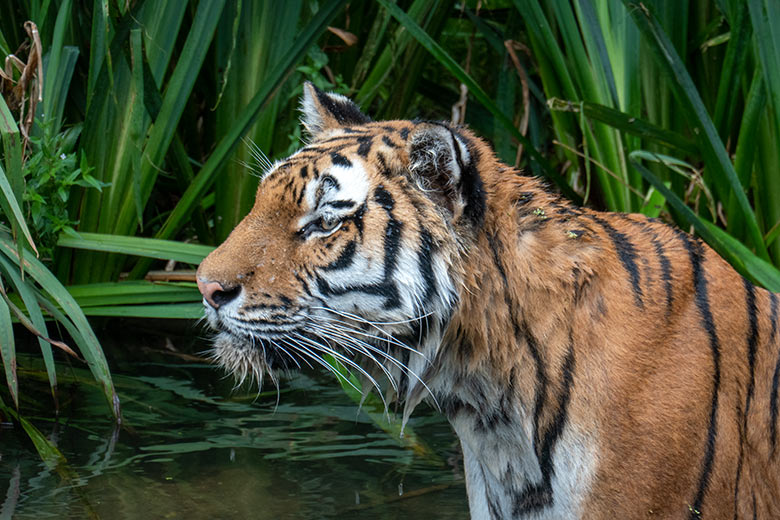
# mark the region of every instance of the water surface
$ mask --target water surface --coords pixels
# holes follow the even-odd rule
[[[118,429],[106,415],[107,407],[89,375],[77,362],[58,366],[60,417],[56,421],[51,413],[52,403],[37,354],[20,356],[22,413],[55,442],[68,460],[69,477],[45,467],[21,429],[5,424],[0,430],[0,518],[212,519],[238,519],[469,518],[458,443],[444,417],[422,405],[408,425],[423,443],[414,451],[380,428],[346,396],[332,376],[310,371],[283,380],[277,402],[277,392],[245,388],[236,391],[215,367],[181,355],[161,354],[160,339],[145,338],[137,345],[127,340],[107,342],[126,427]]]

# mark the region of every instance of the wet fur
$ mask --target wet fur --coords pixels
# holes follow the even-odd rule
[[[278,165],[261,184],[253,211],[199,268],[200,279],[242,289],[239,297],[218,309],[206,307],[210,323],[220,331],[216,358],[230,370],[259,377],[268,372],[269,349],[278,363],[289,368],[313,359],[295,346],[317,351],[312,341],[340,352],[376,379],[391,379],[409,414],[422,397],[431,399],[451,421],[463,447],[472,518],[770,518],[780,510],[777,422],[779,377],[778,296],[750,284],[701,241],[651,218],[576,208],[533,179],[499,162],[490,147],[468,130],[439,123],[402,121],[372,122],[349,101],[307,87],[303,121],[312,134],[311,144]],[[335,188],[312,181],[331,170],[366,179],[364,207],[348,214],[333,234],[302,238],[301,230],[318,199],[321,206]],[[302,338],[285,334],[285,327],[303,327]],[[323,339],[322,323],[342,329]],[[335,193],[362,193],[361,182]]]

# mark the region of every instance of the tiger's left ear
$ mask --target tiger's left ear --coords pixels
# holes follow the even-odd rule
[[[482,226],[486,209],[486,198],[482,180],[477,169],[479,153],[473,146],[469,146],[469,140],[455,129],[444,123],[423,123],[416,128],[409,140],[407,150],[409,161],[408,169],[414,179],[421,187],[428,197],[451,215],[453,223],[463,218],[476,229]]]
[[[316,138],[322,133],[328,130],[347,126],[364,124],[372,121],[369,117],[361,112],[357,105],[343,95],[322,91],[310,82],[305,82],[300,107],[302,114],[302,123],[312,138]]]

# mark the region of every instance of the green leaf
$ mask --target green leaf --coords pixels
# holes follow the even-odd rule
[[[80,334],[79,350],[87,362],[96,380],[100,383],[110,408],[116,419],[120,420],[121,415],[118,397],[115,392],[108,365],[99,343],[83,312],[72,297],[51,272],[36,259],[26,255],[23,260],[19,257],[14,244],[10,237],[0,234],[0,251],[18,265],[23,266],[24,269],[53,300],[60,306],[76,327]]]
[[[210,246],[198,245],[158,239],[80,232],[77,237],[70,234],[62,234],[56,244],[61,247],[118,253],[175,261],[192,264],[199,264],[214,248]]]
[[[749,237],[759,256],[766,260],[770,259],[757,220],[734,168],[692,80],[669,38],[651,11],[650,6],[633,0],[622,0],[640,29],[662,70],[670,80],[670,86],[687,121],[697,138],[702,156],[722,200],[727,200],[730,189],[736,197],[741,213],[745,220]]]
[[[6,176],[2,166],[0,166],[0,192],[2,196],[0,203],[7,215],[22,232],[30,245],[37,255],[37,250],[16,198]],[[1,98],[0,104],[3,104]]]
[[[84,312],[91,316],[138,318],[169,319],[198,319],[202,318],[204,313],[203,304],[199,303],[162,304],[156,305],[133,305],[103,306],[85,307]]]
[[[53,443],[46,438],[35,426],[23,417],[19,415],[16,411],[6,406],[4,402],[0,398],[0,409],[18,421],[31,440],[38,454],[44,462],[50,469],[54,469],[59,466],[66,463],[66,459]]]
[[[4,299],[0,299],[0,355],[2,359],[6,379],[9,390],[14,403],[14,407],[18,409],[19,404],[18,391],[17,367],[15,345],[13,329],[9,308]]]
[[[202,296],[194,283],[134,281],[126,281],[122,282],[112,282],[98,283],[74,286],[70,286],[66,288],[86,313],[90,314],[88,307],[107,307],[123,305],[134,305],[164,303],[195,302],[201,303]]]
[[[326,29],[328,25],[346,2],[345,0],[331,0],[320,7],[320,8],[306,27],[300,32],[293,45],[268,76],[263,86],[252,99],[230,131],[224,136],[185,192],[156,236],[163,239],[173,237],[187,221],[190,214],[201,202],[206,192],[215,180],[220,167],[235,148],[241,141],[242,136],[247,132],[257,118],[260,111],[276,92],[292,69],[304,55],[306,51]],[[140,276],[148,269],[148,263],[139,263],[131,273],[131,279]]]
[[[226,0],[212,0],[199,3],[189,32],[170,79],[166,87],[159,113],[149,132],[141,158],[140,191],[141,203],[145,204],[149,197],[178,124],[204,60]],[[138,217],[136,209],[136,201],[134,197],[123,197],[113,228],[122,234],[130,233]]]
[[[686,137],[676,132],[662,128],[640,118],[635,117],[610,107],[586,101],[580,103],[552,98],[548,100],[549,110],[579,113],[581,109],[587,118],[603,122],[621,131],[641,137],[645,139],[663,144],[687,154],[695,155],[699,152],[695,143]]]
[[[47,326],[30,283],[26,280],[22,279],[18,267],[9,259],[0,254],[0,268],[5,276],[11,283],[18,294],[21,298],[34,326],[46,336],[48,336]],[[52,395],[56,406],[57,401],[57,374],[51,347],[49,343],[39,338],[39,345],[47,372]]]

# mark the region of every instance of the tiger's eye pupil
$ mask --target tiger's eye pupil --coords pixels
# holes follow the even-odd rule
[[[320,224],[322,229],[326,231],[328,231],[334,228],[337,224],[337,220],[332,218],[327,218],[323,217]]]

